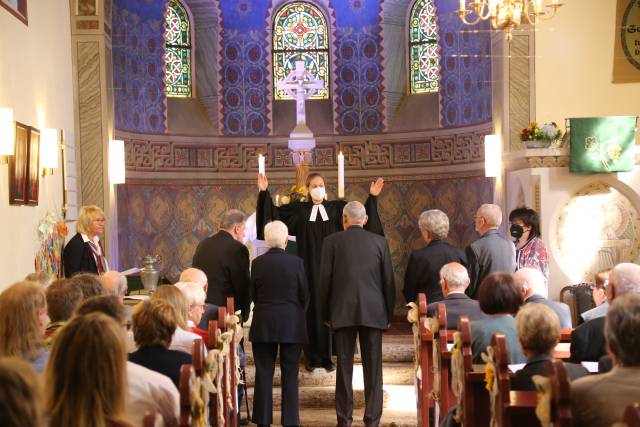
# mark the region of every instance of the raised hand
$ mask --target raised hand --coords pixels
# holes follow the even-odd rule
[[[263,174],[258,174],[258,179],[257,181],[260,191],[266,191],[268,187],[268,182],[267,177]]]
[[[378,196],[381,192],[384,185],[384,179],[380,176],[376,181],[372,181],[370,185],[370,194],[373,196]]]

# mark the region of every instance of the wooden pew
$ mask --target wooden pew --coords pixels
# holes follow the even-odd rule
[[[446,306],[440,302],[437,306],[436,319],[438,323],[438,328],[434,335],[434,340],[437,344],[438,350],[434,356],[438,360],[434,365],[434,376],[438,374],[440,387],[439,398],[440,412],[441,416],[447,414],[456,402],[456,398],[452,391],[450,383],[451,353],[448,348],[447,344],[453,341],[453,335],[454,331],[447,330],[447,321]]]
[[[487,388],[492,387],[495,394],[493,404],[493,412],[494,422],[490,424],[501,427],[539,427],[540,423],[536,417],[535,410],[537,402],[537,396],[535,391],[511,391],[511,384],[509,366],[509,356],[505,336],[497,332],[492,339],[492,345],[494,356],[495,373],[492,384],[488,384]]]
[[[424,326],[427,319],[427,301],[425,293],[418,293],[418,299],[419,321],[418,320],[420,344],[419,342],[418,361],[421,372],[421,378],[416,377],[416,391],[417,403],[418,425],[422,427],[429,427],[429,409],[433,408],[432,391],[432,372],[433,336],[430,330]]]
[[[570,397],[570,382],[564,364],[561,360],[551,360],[548,364],[545,370],[546,376],[550,379],[551,391],[552,395],[551,398],[550,419],[554,427],[571,427],[573,424]]]
[[[181,427],[192,427],[193,419],[191,405],[191,397],[193,382],[194,377],[195,379],[195,371],[192,365],[186,364],[181,366],[180,375],[179,391],[180,397],[180,412],[178,426]]]
[[[163,418],[161,414],[154,412],[147,412],[143,418],[143,424],[142,422],[143,427],[165,427],[165,423]]]
[[[233,412],[232,415],[232,427],[238,427],[238,416],[239,412],[238,403],[238,383],[235,371],[236,367],[236,358],[238,358],[238,352],[235,333],[234,330],[234,336],[230,348],[231,383]],[[228,297],[226,307],[227,314],[231,316],[235,314],[234,301],[234,297]]]
[[[630,405],[626,408],[623,419],[623,423],[628,427],[640,427],[640,404],[637,403]]]

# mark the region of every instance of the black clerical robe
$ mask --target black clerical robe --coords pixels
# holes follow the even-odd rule
[[[320,367],[331,359],[331,340],[329,329],[325,326],[320,304],[319,276],[320,272],[322,243],[324,238],[336,232],[343,230],[342,219],[342,212],[347,200],[322,201],[329,219],[324,222],[319,212],[314,223],[309,220],[313,206],[313,202],[294,202],[278,207],[273,204],[270,193],[266,190],[259,193],[257,206],[256,221],[258,239],[264,239],[264,227],[269,221],[280,220],[286,224],[290,235],[296,236],[297,250],[298,254],[303,260],[310,293],[310,304],[306,314],[308,338],[308,343],[304,349],[307,362],[316,367]],[[383,227],[377,211],[377,197],[370,195],[365,203],[368,219],[365,229],[384,236]]]

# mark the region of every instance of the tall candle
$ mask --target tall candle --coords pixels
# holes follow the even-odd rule
[[[338,156],[338,197],[340,198],[344,198],[344,156],[341,151]]]
[[[465,6],[465,0],[460,0],[460,5],[459,10],[461,11],[465,11],[466,7]]]
[[[265,175],[265,157],[261,154],[259,154],[258,161],[258,170],[259,174]]]

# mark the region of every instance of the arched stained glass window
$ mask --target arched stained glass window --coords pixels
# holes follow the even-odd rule
[[[273,33],[273,53],[274,91],[276,100],[291,99],[284,90],[277,90],[276,82],[284,79],[289,73],[295,69],[295,61],[305,61],[305,68],[317,79],[324,80],[324,87],[316,92],[312,99],[329,99],[329,54],[328,31],[325,17],[319,9],[310,3],[302,2],[292,2],[284,5],[275,15]]]
[[[189,17],[185,8],[178,0],[170,0],[168,3],[165,16],[165,30],[164,34],[165,44],[165,53],[164,57],[165,65],[165,78],[167,97],[191,97],[192,93],[191,64],[191,30]]]
[[[436,12],[434,0],[416,0],[411,11],[409,26],[410,81],[410,88],[412,93],[438,92],[439,88],[440,66],[438,39],[438,29],[436,19]]]

